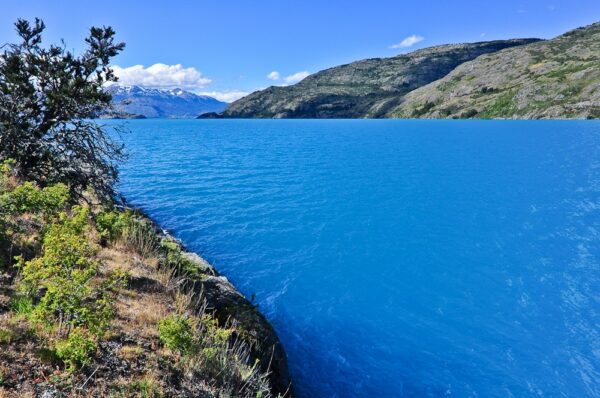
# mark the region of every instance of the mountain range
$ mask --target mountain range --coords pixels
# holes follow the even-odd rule
[[[101,117],[108,118],[192,118],[207,112],[222,112],[228,104],[212,97],[200,95],[177,88],[168,90],[141,87],[137,86],[121,86],[116,84],[105,88],[112,96],[112,109],[106,111]]]
[[[367,59],[324,70],[311,75],[295,85],[284,87],[274,86],[251,94],[230,104],[222,113],[210,114],[209,117],[246,118],[510,118],[530,119],[551,118],[600,118],[600,22],[568,32],[551,40],[519,39],[436,46],[389,58]]]

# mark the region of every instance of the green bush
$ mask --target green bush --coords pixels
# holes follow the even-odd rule
[[[41,189],[35,184],[31,182],[16,184],[13,174],[13,161],[5,161],[0,164],[0,243],[10,241],[11,246],[21,248],[18,241],[13,238],[27,231],[24,226],[18,222],[17,218],[26,213],[31,214],[34,220],[43,222],[55,219],[59,212],[64,209],[70,198],[68,186],[61,184],[52,185]],[[0,266],[11,263],[11,258],[0,258]]]
[[[11,190],[0,195],[0,208],[6,214],[21,214],[30,212],[35,213],[40,213],[47,217],[57,214],[65,205],[69,198],[69,190],[67,186],[60,183],[41,189],[32,182],[25,182]]]
[[[134,251],[144,258],[155,253],[160,244],[155,228],[149,221],[141,217],[137,216],[130,210],[118,211],[117,209],[100,213],[96,215],[95,220],[97,229],[101,237],[113,242],[121,239],[128,249]]]
[[[411,116],[415,118],[418,118],[422,116],[427,113],[435,107],[435,103],[431,102],[428,101],[421,106],[414,109]]]
[[[5,192],[7,189],[9,180],[12,175],[12,173],[15,162],[13,159],[8,159],[0,163],[0,192]]]
[[[235,336],[235,328],[220,326],[218,320],[205,312],[202,316],[189,318],[181,315],[172,315],[159,322],[159,336],[164,345],[182,355],[178,363],[185,370],[201,375],[212,385],[219,386],[219,396],[271,397],[268,374],[261,371],[259,360],[252,360],[250,353],[251,349],[249,345]]]
[[[132,223],[133,217],[133,213],[128,210],[123,211],[109,210],[97,214],[95,218],[96,227],[101,236],[102,237],[107,239],[110,241],[114,241],[124,236],[128,227]]]
[[[55,345],[55,350],[57,357],[63,361],[67,366],[67,371],[73,371],[79,366],[86,365],[91,362],[91,357],[97,348],[96,342],[89,332],[81,328],[76,328],[71,331],[66,339],[58,341]]]
[[[233,333],[233,329],[224,328],[220,327],[217,320],[206,313],[201,319],[202,331],[202,353],[204,362],[204,366],[214,374],[219,374],[230,360],[229,343],[231,337]]]
[[[196,343],[194,328],[191,321],[187,317],[180,315],[172,315],[160,321],[158,326],[160,339],[163,344],[170,349],[183,355],[188,355],[195,351]]]
[[[63,213],[59,222],[50,225],[43,239],[43,255],[25,263],[21,261],[22,269],[22,278],[20,284],[21,291],[31,297],[39,297],[39,301],[34,310],[35,317],[49,326],[54,325],[58,321],[59,330],[63,325],[74,326],[85,324],[90,321],[95,307],[97,294],[93,280],[96,275],[99,264],[92,258],[96,253],[96,248],[91,245],[84,233],[87,223],[89,210],[85,208],[75,208],[73,217],[69,217]]]
[[[99,263],[94,259],[97,249],[89,240],[88,234],[89,224],[89,211],[87,207],[74,207],[71,216],[63,212],[57,221],[47,226],[43,240],[43,255],[28,261],[20,260],[19,265],[23,268],[19,286],[22,296],[14,302],[21,312],[31,314],[27,317],[35,322],[40,323],[59,337],[66,336],[54,345],[57,357],[63,360],[70,371],[78,365],[86,364],[96,347],[96,341],[104,336],[115,314],[114,305],[114,296],[117,288],[124,285],[127,275],[115,272],[105,279],[98,279],[97,274]]]

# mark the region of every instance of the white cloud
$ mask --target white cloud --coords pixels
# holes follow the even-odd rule
[[[171,65],[157,63],[146,68],[142,65],[136,65],[124,68],[117,65],[112,67],[116,76],[119,78],[118,84],[131,86],[134,85],[151,88],[180,88],[190,90],[196,90],[204,87],[211,83],[211,80],[203,76],[202,73],[193,67],[184,68],[181,64]]]
[[[249,92],[232,90],[233,91],[220,91],[200,92],[199,95],[206,95],[215,98],[220,101],[228,102],[229,103],[241,98],[249,94]]]
[[[275,81],[280,79],[280,75],[279,72],[275,71],[273,71],[267,75],[267,78]]]
[[[390,46],[390,48],[394,49],[407,48],[411,47],[416,44],[424,40],[424,37],[417,35],[412,35],[407,37],[399,43]]]
[[[311,74],[307,71],[302,71],[288,76],[284,78],[284,81],[288,84],[294,84],[302,80]]]

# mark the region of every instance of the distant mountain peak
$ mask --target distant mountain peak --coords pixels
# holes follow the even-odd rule
[[[113,99],[113,111],[106,114],[120,114],[139,115],[149,118],[194,118],[203,113],[210,112],[220,112],[224,110],[228,103],[219,101],[212,97],[204,95],[199,95],[181,88],[174,88],[170,89],[145,87],[134,85],[130,86],[115,84],[110,86],[106,87],[106,91],[112,95]]]

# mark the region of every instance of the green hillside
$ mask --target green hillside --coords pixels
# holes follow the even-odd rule
[[[388,110],[396,107],[403,96],[413,90],[443,77],[464,62],[474,59],[483,54],[496,52],[506,48],[534,42],[538,39],[526,39],[437,46],[389,58],[379,58],[363,60],[332,68],[313,74],[295,85],[286,87],[272,87],[251,94],[231,104],[222,115],[226,117],[261,118],[347,118],[380,117],[386,114]]]
[[[528,119],[551,118],[598,118],[600,114],[600,22],[587,27],[574,30],[551,40],[534,43],[528,45],[506,49],[495,53],[483,55],[458,67],[443,78],[408,93],[398,105],[389,110],[386,117],[462,118],[519,118]]]

